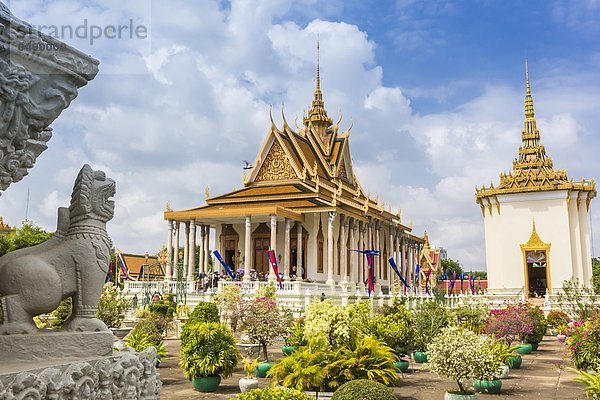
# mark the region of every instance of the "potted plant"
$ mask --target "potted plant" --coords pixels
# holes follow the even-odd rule
[[[547,317],[547,323],[549,327],[550,333],[551,335],[556,336],[560,332],[560,328],[565,326],[569,323],[569,318],[567,314],[563,311],[558,311],[554,310],[550,311]]]
[[[283,355],[289,356],[300,347],[307,345],[307,341],[304,338],[304,318],[298,318],[294,323],[291,329],[289,335],[285,339],[285,344],[282,348]]]
[[[516,352],[516,346],[511,347],[505,340],[492,338],[491,345],[492,352],[499,358],[501,362],[501,366],[496,376],[500,379],[504,379],[508,378],[510,368],[514,363],[512,358],[519,357],[519,364],[517,368],[520,367],[520,356]]]
[[[533,329],[531,334],[525,334],[523,337],[523,342],[531,345],[532,351],[536,351],[539,343],[542,339],[547,329],[547,321],[542,310],[538,306],[533,307],[529,306],[526,309],[532,322]]]
[[[499,369],[500,361],[492,352],[488,339],[481,337],[473,332],[455,327],[450,327],[445,329],[437,336],[432,341],[428,346],[429,364],[430,371],[439,375],[447,377],[455,381],[458,386],[459,391],[447,391],[444,400],[473,400],[477,398],[475,392],[470,390],[469,381],[475,378],[493,376]]]
[[[419,305],[416,311],[413,315],[412,324],[414,328],[413,349],[414,347],[413,357],[416,363],[421,363],[428,362],[428,356],[426,353],[427,346],[438,333],[450,323],[450,317],[444,306],[434,301],[427,301]]]
[[[211,322],[194,322],[186,324],[182,329],[181,340],[181,357],[180,364],[186,377],[192,381],[195,389],[201,392],[212,392],[217,390],[222,377],[227,377],[231,375],[236,367],[239,355],[232,332],[225,324]]]
[[[474,373],[474,388],[478,393],[499,394],[502,386],[502,384],[498,372],[505,364],[503,359],[507,354],[500,354],[496,350],[497,345],[494,340],[488,337],[480,337],[481,344],[479,355],[480,359],[473,371]]]
[[[533,334],[534,328],[533,320],[529,312],[530,307],[525,304],[507,304],[505,308],[492,310],[485,324],[484,332],[488,334],[493,335],[497,338],[504,338],[510,344],[515,341],[519,340],[523,341],[527,336]],[[531,346],[523,346],[520,352],[530,351]]]
[[[125,345],[132,348],[137,352],[142,352],[150,347],[154,347],[156,351],[156,366],[159,366],[162,358],[168,355],[164,342],[161,340],[157,343],[153,341],[152,335],[150,332],[146,332],[140,329],[136,329],[134,328],[129,334],[126,339]]]
[[[253,377],[254,371],[259,363],[259,357],[252,359],[244,357],[243,362],[243,368],[246,373],[246,377],[240,378],[239,383],[239,387],[242,394],[253,389],[258,388],[259,382],[256,378]]]
[[[370,319],[369,328],[369,334],[381,341],[394,350],[399,359],[394,365],[400,372],[407,372],[409,367],[410,351],[414,341],[414,334],[411,322],[411,312],[400,304],[387,309],[383,317]]]

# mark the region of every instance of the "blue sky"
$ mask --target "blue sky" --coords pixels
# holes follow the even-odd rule
[[[416,234],[427,230],[433,243],[447,248],[450,257],[460,260],[467,268],[484,269],[483,219],[474,199],[474,186],[498,181],[498,174],[509,169],[518,148],[523,117],[524,59],[528,57],[537,117],[543,141],[557,168],[564,168],[576,179],[597,177],[600,116],[600,1],[385,1],[357,2],[304,0],[296,1],[158,1],[14,0],[7,3],[15,15],[34,24],[80,25],[84,21],[101,26],[132,21],[150,28],[148,39],[120,40],[99,39],[91,46],[86,39],[68,38],[64,40],[101,60],[100,73],[53,125],[54,137],[29,176],[2,195],[0,214],[13,226],[23,220],[27,188],[32,192],[28,218],[49,229],[54,229],[56,207],[67,204],[74,176],[84,162],[104,169],[118,181],[117,210],[109,229],[117,247],[130,252],[155,252],[166,239],[166,225],[161,216],[167,199],[176,210],[202,205],[207,184],[213,196],[240,187],[243,159],[253,160],[267,131],[269,106],[273,105],[276,123],[280,125],[282,104],[289,122],[309,106],[314,86],[315,38],[320,35],[324,101],[331,117],[336,118],[341,110],[346,126],[354,122],[351,138],[355,171],[363,186],[395,209],[401,208],[404,223],[413,221]],[[593,204],[593,225],[600,228],[600,213]],[[600,232],[594,246],[600,250]]]

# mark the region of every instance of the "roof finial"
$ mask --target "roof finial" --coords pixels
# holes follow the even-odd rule
[[[317,34],[317,51],[316,80],[316,88],[319,89],[320,89],[320,43],[319,34]]]
[[[525,61],[526,75],[526,95],[531,95],[530,85],[529,76],[528,65],[528,61],[526,57]]]
[[[529,79],[528,62],[526,58],[525,62],[526,72],[526,86],[525,109],[525,114],[526,118],[534,118],[534,110],[533,101],[531,93],[530,83]]]

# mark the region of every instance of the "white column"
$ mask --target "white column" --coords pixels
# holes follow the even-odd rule
[[[250,272],[252,264],[251,255],[251,217],[247,215],[245,222],[245,241],[244,264],[244,274],[243,281],[250,281],[251,279]]]
[[[168,219],[168,226],[167,249],[167,258],[166,262],[165,281],[172,279],[173,247],[173,221]]]
[[[277,257],[277,244],[276,240],[277,236],[277,217],[276,215],[272,215],[270,221],[271,231],[270,243],[271,251],[272,249],[275,253],[275,257]],[[269,281],[276,280],[276,277],[272,267],[270,265],[269,268]]]
[[[184,244],[183,267],[182,271],[183,277],[187,277],[188,271],[189,260],[190,240],[190,222],[188,221],[189,222],[185,222],[185,228],[184,233],[185,231]]]
[[[176,221],[175,224],[175,240],[173,258],[173,279],[177,280],[177,267],[179,260],[179,245],[180,227],[180,223]]]
[[[357,276],[358,262],[357,264],[358,257],[357,257],[359,253],[352,251],[350,253],[350,263],[349,268],[350,282],[350,286],[355,286],[357,280]],[[354,250],[358,248],[356,244],[356,240],[357,223],[356,219],[352,218],[349,225],[350,233],[349,231],[350,237],[350,250]]]
[[[210,251],[210,225],[206,225],[205,228],[205,233],[204,242],[205,240],[204,249],[204,268],[207,273],[209,272],[209,260],[211,256]],[[213,272],[215,268],[213,264]]]
[[[327,249],[327,254],[328,278],[326,284],[331,286],[333,291],[335,283],[333,278],[334,274],[334,224],[336,217],[336,212],[329,212],[328,219],[328,226]]]
[[[284,279],[289,280],[290,262],[290,252],[291,254],[290,245],[290,241],[291,221],[289,218],[285,218],[284,244],[284,272],[283,270]]]
[[[303,228],[301,222],[297,222],[297,261],[296,260],[297,267],[297,280],[303,280],[302,274],[303,262]]]
[[[361,288],[364,288],[365,274],[365,258],[364,254],[360,253],[358,255],[358,276],[357,281],[361,286]],[[365,239],[366,229],[365,222],[360,222],[359,227],[359,250],[365,250]]]
[[[204,225],[200,225],[200,238],[199,259],[198,266],[200,272],[205,273],[207,272],[205,266],[204,262],[205,256],[205,227]]]
[[[375,232],[375,236],[376,250],[380,250],[380,256],[374,258],[374,269],[376,273],[375,293],[378,295],[381,290],[383,276],[382,271],[382,260],[384,256],[383,253],[383,248],[381,240],[382,240],[381,229],[381,222],[376,220]]]
[[[340,254],[339,258],[341,275],[341,281],[347,284],[348,280],[347,252],[347,237],[348,231],[349,219],[343,215],[340,215]]]
[[[391,264],[390,266],[389,260],[384,260],[384,266],[387,270],[387,282],[389,290],[389,293],[392,293],[395,273],[391,268]],[[394,235],[392,225],[389,228],[389,234],[388,257],[395,260],[394,239]]]
[[[196,228],[195,221],[191,219],[190,224],[189,247],[190,247],[188,257],[189,255],[188,270],[187,279],[190,283],[193,279],[193,275],[195,271],[196,249]]]

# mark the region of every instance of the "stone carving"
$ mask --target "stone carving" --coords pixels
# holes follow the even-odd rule
[[[20,181],[28,172],[42,152],[47,149],[47,143],[53,134],[49,126],[77,95],[77,90],[95,77],[98,71],[98,61],[61,42],[31,28],[31,26],[13,16],[5,5],[0,2],[0,88],[0,159],[0,191],[6,190],[11,183]]]
[[[260,169],[254,182],[267,181],[273,181],[278,180],[293,179],[297,177],[282,147],[277,140],[275,140]]]
[[[115,194],[116,184],[101,171],[94,171],[87,163],[80,171],[75,182],[69,209],[59,208],[57,234],[50,240],[37,246],[8,253],[0,259],[0,292],[4,315],[4,322],[0,327],[0,334],[35,333],[36,327],[32,320],[34,316],[55,310],[62,299],[73,296],[73,313],[62,329],[81,331],[95,331],[108,330],[103,322],[95,317],[97,306],[108,269],[111,242],[106,231],[106,224],[114,215],[114,203],[110,198]]]
[[[94,399],[98,400],[127,399],[154,400],[159,398],[161,387],[160,378],[156,371],[156,353],[154,348],[150,348],[141,353],[136,353],[129,349],[115,356],[89,361],[82,361],[60,366],[17,373],[9,375],[0,375],[0,399],[5,400],[60,400],[81,400]]]

